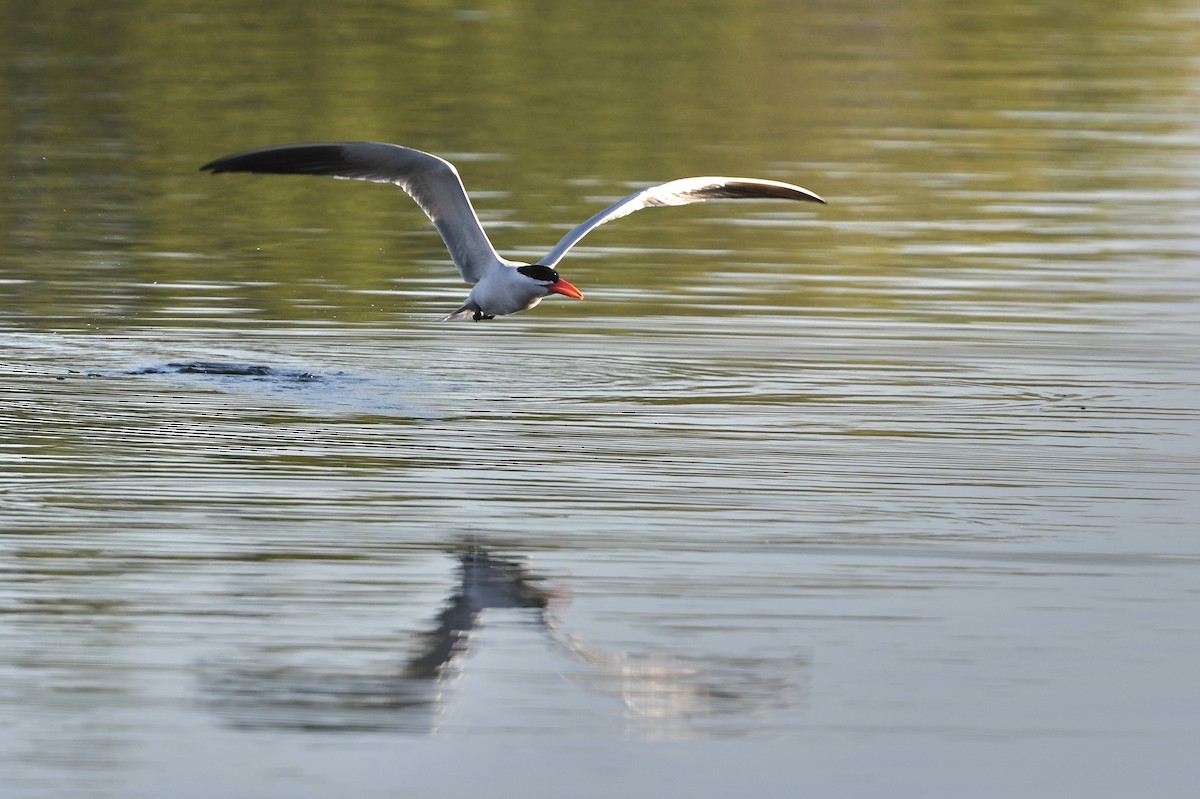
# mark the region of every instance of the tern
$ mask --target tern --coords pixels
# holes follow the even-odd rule
[[[396,184],[416,202],[437,228],[463,280],[473,286],[463,305],[442,320],[471,318],[478,321],[531,309],[552,293],[583,300],[582,292],[558,275],[555,266],[577,242],[597,227],[651,206],[677,206],[717,199],[779,199],[825,203],[821,197],[805,188],[774,180],[728,177],[693,177],[674,180],[637,191],[616,202],[570,230],[546,255],[533,264],[509,260],[499,255],[488,238],[471,203],[457,170],[449,161],[422,151],[393,144],[370,142],[341,142],[296,144],[259,148],[219,158],[199,168],[214,174],[228,172],[322,175],[336,178]]]

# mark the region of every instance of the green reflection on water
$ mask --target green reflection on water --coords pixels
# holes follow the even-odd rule
[[[1032,237],[1051,245],[1117,235],[1105,222],[1125,209],[1105,192],[1170,190],[1179,184],[1175,149],[1145,145],[1180,131],[1181,98],[1194,74],[1190,39],[1169,13],[1174,4],[1097,3],[1083,8],[1015,2],[976,7],[933,0],[903,4],[646,3],[633,5],[496,2],[466,12],[453,3],[319,3],[206,4],[201,11],[175,2],[0,4],[5,14],[0,131],[9,189],[0,200],[5,273],[15,322],[56,327],[159,325],[209,319],[402,324],[440,312],[464,294],[432,229],[409,201],[391,188],[298,179],[212,178],[195,172],[198,164],[235,149],[296,140],[380,139],[442,152],[457,161],[498,246],[514,256],[536,258],[568,227],[639,182],[706,173],[756,174],[796,182],[828,195],[832,205],[815,212],[765,206],[671,210],[672,221],[642,215],[602,232],[563,267],[594,298],[630,314],[666,295],[695,289],[721,301],[672,306],[672,313],[738,313],[772,303],[785,312],[906,307],[913,299],[890,281],[913,271],[963,266],[963,247],[982,249]],[[1007,268],[1004,259],[968,256],[968,266]],[[750,275],[741,297],[723,275]],[[580,309],[544,306],[538,314],[580,314]]]

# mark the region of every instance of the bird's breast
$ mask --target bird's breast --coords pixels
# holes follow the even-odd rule
[[[487,275],[477,283],[471,294],[471,299],[488,315],[505,315],[527,310],[537,305],[546,295],[544,287],[520,274],[514,269],[505,268]]]

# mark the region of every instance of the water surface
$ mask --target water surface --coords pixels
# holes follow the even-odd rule
[[[622,11],[609,6],[380,4],[360,1],[332,16],[313,3],[192,10],[169,3],[8,8],[0,80],[10,101],[0,113],[7,190],[0,198],[0,482],[1,776],[16,797],[279,796],[559,796],[762,795],[1185,796],[1195,782],[1200,706],[1197,582],[1200,201],[1195,10],[1184,4],[1058,6],[661,4]],[[690,174],[751,174],[799,183],[830,199],[827,208],[744,202],[646,211],[592,234],[560,267],[588,297],[488,323],[439,324],[465,295],[431,226],[391,187],[301,178],[198,174],[197,166],[227,152],[278,142],[341,139],[390,140],[441,153],[457,162],[492,238],[508,255],[535,259],[572,225],[638,185]]]

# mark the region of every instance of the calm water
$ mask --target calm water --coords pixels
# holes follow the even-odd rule
[[[835,4],[379,3],[316,4],[2,3],[0,239],[0,794],[13,797],[642,796],[1191,796],[1200,741],[1200,356],[1200,9],[1189,3]],[[560,267],[588,297],[488,323],[438,323],[465,295],[431,226],[399,190],[355,182],[197,173],[200,163],[249,146],[332,138],[394,141],[445,154],[458,164],[495,243],[509,255],[536,259],[569,227],[636,186],[691,174],[750,174],[796,182],[828,197],[827,208],[754,202],[647,211],[594,233]]]

